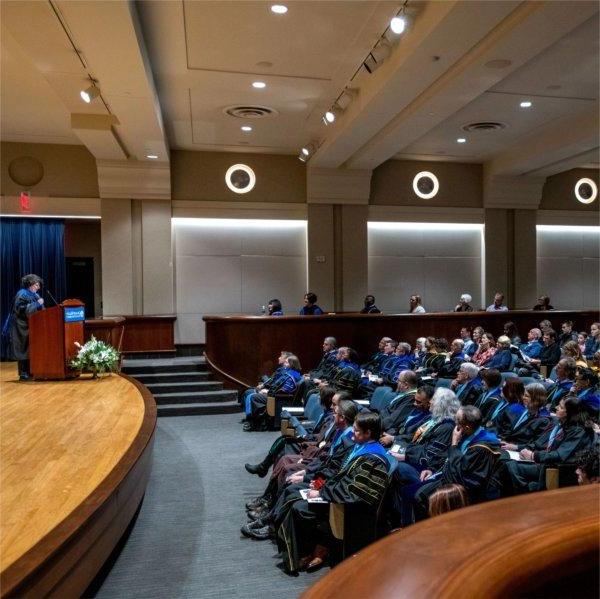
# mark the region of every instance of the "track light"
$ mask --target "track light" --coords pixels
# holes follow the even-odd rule
[[[93,84],[85,90],[80,91],[80,96],[84,102],[89,103],[101,94],[100,89],[95,85],[97,84]]]
[[[366,69],[369,74],[371,74],[376,71],[379,67],[380,65],[377,61],[372,52],[367,56],[367,57],[363,63],[364,68]]]
[[[392,18],[390,22],[390,28],[393,33],[400,36],[404,31],[406,26],[406,22],[403,16],[397,16]]]

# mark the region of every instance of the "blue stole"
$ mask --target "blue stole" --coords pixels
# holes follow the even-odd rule
[[[591,387],[587,387],[589,388],[583,390],[576,394],[579,399],[583,399],[590,395],[593,390],[593,388]]]
[[[351,362],[343,360],[338,363],[338,368],[342,369],[347,367],[351,368],[360,372],[360,367],[358,364]]]
[[[529,415],[529,411],[526,409],[521,415],[518,420],[516,420],[512,427],[513,431],[517,429],[522,423],[526,421]]]
[[[26,299],[28,303],[32,303],[36,302],[40,297],[38,293],[32,292],[26,288],[21,288],[17,293],[17,298]],[[39,304],[36,307],[38,311],[44,308],[44,306]]]
[[[407,395],[412,392],[408,391],[407,392],[401,393],[394,397],[392,401],[390,402],[388,407],[390,408],[394,405],[400,400],[407,396]]]
[[[313,431],[318,430],[321,425],[326,417],[332,413],[332,409],[330,409],[326,411],[323,411],[315,423],[314,428],[313,426]]]
[[[474,433],[462,441],[459,447],[459,449],[463,455],[464,455],[470,446],[480,441],[491,442],[499,443],[499,440],[495,434],[490,432],[486,430],[480,426]]]
[[[348,426],[345,430],[339,433],[330,447],[328,454],[332,456],[337,447],[341,444],[344,438],[348,439],[352,439],[353,430],[353,426]]]
[[[501,394],[501,390],[499,386],[497,388],[489,390],[482,394],[475,404],[477,407],[484,404],[487,399],[491,397],[495,394]]]
[[[506,399],[502,398],[498,403],[498,404],[494,409],[491,415],[490,416],[490,420],[494,420],[500,413],[502,410],[508,406],[508,402]]]
[[[363,455],[376,455],[384,459],[388,466],[388,470],[393,465],[391,457],[379,442],[380,441],[369,441],[369,442],[355,446],[350,454],[344,462],[341,469],[343,470],[354,460]]]
[[[415,414],[411,413],[406,419],[404,423],[404,429],[406,429],[409,423],[413,421],[414,419],[423,417],[424,411],[419,409]],[[430,415],[427,419],[427,420],[431,418],[431,416]]]
[[[562,430],[562,425],[559,423],[554,426],[554,427],[550,434],[549,440],[547,446],[547,451],[550,450],[554,442],[554,441],[558,435]]]

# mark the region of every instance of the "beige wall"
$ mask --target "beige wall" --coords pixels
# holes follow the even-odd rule
[[[172,151],[171,156],[172,196],[173,200],[194,200],[254,202],[306,203],[306,167],[294,156],[259,154],[244,154],[209,152]],[[253,190],[245,194],[236,194],[227,188],[224,177],[228,167],[240,163],[246,164],[252,168],[256,176],[256,184]]]
[[[29,190],[33,196],[46,196],[92,198],[99,197],[95,157],[83,146],[51,144],[40,144],[1,142],[1,194],[6,196],[17,195],[22,191]],[[20,157],[32,157],[38,160],[43,166],[44,174],[40,182],[28,189],[14,182],[9,176],[9,166],[11,162]]]
[[[333,310],[335,305],[334,282],[335,267],[334,262],[334,218],[332,205],[308,204],[308,225],[307,234],[308,256],[308,290],[317,294],[320,307],[327,310]]]
[[[67,220],[65,223],[65,257],[89,257],[93,258],[94,270],[94,295],[96,316],[102,316],[102,267],[101,244],[101,225],[100,221],[82,221]]]
[[[574,188],[577,181],[581,178],[590,178],[600,187],[600,179],[598,170],[590,169],[574,169],[548,177],[543,189],[542,200],[540,204],[540,209],[547,210],[565,210],[588,211],[598,213],[600,204],[600,197],[590,204],[583,204],[576,199],[574,192]]]
[[[482,187],[482,165],[476,164],[390,160],[375,168],[371,180],[371,190],[370,205],[409,205],[433,207],[482,207],[483,192]],[[412,187],[414,176],[421,171],[429,171],[436,175],[439,181],[440,187],[438,194],[432,199],[426,200],[419,198],[414,192]]]

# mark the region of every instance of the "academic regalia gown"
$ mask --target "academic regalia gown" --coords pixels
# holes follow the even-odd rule
[[[398,395],[388,404],[381,409],[380,414],[382,421],[382,430],[387,433],[395,436],[400,427],[414,408],[414,398],[416,393],[416,389],[414,389]]]
[[[373,506],[382,500],[386,488],[389,466],[389,461],[382,456],[366,453],[353,459],[321,488],[320,495],[326,502],[345,503],[361,502]],[[329,511],[329,504],[316,504],[301,500],[294,503],[285,516],[278,529],[278,546],[282,554],[284,566],[290,571],[296,571],[301,558],[310,554],[317,544],[327,544],[330,539],[330,532],[327,522]]]
[[[26,289],[20,289],[17,293],[14,299],[12,313],[12,324],[10,332],[12,357],[18,361],[29,359],[29,324],[28,320],[30,316],[39,310],[43,309],[43,306],[38,303],[39,295]]]
[[[503,438],[505,442],[516,444],[519,451],[524,448],[535,442],[548,428],[551,418],[547,410],[543,409],[534,415],[528,414],[525,417],[524,413],[519,419],[515,421],[514,426]]]

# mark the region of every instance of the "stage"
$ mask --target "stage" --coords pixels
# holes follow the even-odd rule
[[[145,388],[128,377],[112,374],[97,380],[88,379],[19,383],[15,363],[2,363],[0,373],[0,405],[1,465],[0,482],[1,538],[0,544],[2,596],[51,594],[76,595],[82,592],[93,578],[131,520],[143,496],[151,465],[152,444],[156,422],[156,408],[153,398]]]

